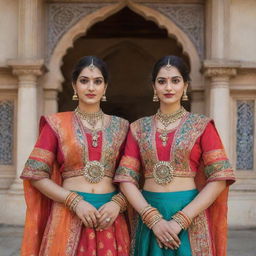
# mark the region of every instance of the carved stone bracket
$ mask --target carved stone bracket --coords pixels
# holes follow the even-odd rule
[[[31,75],[36,77],[41,76],[44,72],[45,71],[44,62],[41,58],[40,60],[10,60],[8,61],[8,65],[12,67],[12,70],[13,74],[18,76],[18,77],[22,76],[26,76]]]
[[[237,70],[235,68],[223,67],[208,67],[210,68],[206,68],[204,73],[206,77],[212,77],[210,78],[217,77],[227,77],[229,78],[235,76],[237,74]]]
[[[203,69],[205,77],[211,78],[212,81],[222,81],[226,80],[227,81],[232,77],[236,76],[239,68],[238,63],[234,61],[221,59],[208,59],[210,60],[205,60],[203,64]]]
[[[54,49],[60,39],[65,33],[65,32],[75,24],[83,17],[103,7],[110,5],[112,3],[48,3],[48,20],[47,51],[47,60],[48,60]]]
[[[185,32],[194,44],[198,52],[201,59],[205,58],[204,57],[204,6],[201,4],[177,4],[155,3],[144,3],[142,4],[158,11],[163,14],[169,18],[181,29]]]

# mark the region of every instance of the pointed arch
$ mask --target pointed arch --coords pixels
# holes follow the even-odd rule
[[[171,20],[158,11],[140,4],[129,1],[126,1],[104,7],[84,17],[67,31],[62,37],[54,49],[49,61],[48,68],[49,72],[45,76],[42,82],[45,89],[56,90],[60,90],[62,89],[61,85],[64,79],[61,72],[62,60],[69,48],[73,47],[74,42],[88,31],[88,29],[96,23],[105,19],[116,13],[126,6],[136,13],[148,20],[154,21],[160,28],[165,28],[168,32],[169,36],[175,37],[177,41],[182,47],[184,54],[188,56],[191,63],[191,69],[192,87],[201,87],[202,81],[202,76],[200,73],[201,63],[199,55],[193,43],[187,35]]]

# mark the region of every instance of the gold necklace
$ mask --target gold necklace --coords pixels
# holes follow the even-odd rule
[[[102,126],[103,128],[103,123],[104,115],[103,111],[101,109],[97,112],[93,113],[89,113],[81,112],[81,111],[78,107],[75,109],[75,113],[82,119],[89,123],[92,127],[92,145],[93,147],[97,147],[98,145],[98,139],[99,137],[98,132],[95,128],[96,125],[99,120],[103,121],[102,122]]]
[[[186,115],[187,111],[182,107],[180,109],[173,113],[169,114],[165,114],[161,113],[160,108],[158,111],[157,110],[156,117],[164,127],[164,130],[160,133],[159,138],[161,139],[163,147],[164,146],[166,146],[168,138],[168,135],[167,128],[170,124],[174,123]]]

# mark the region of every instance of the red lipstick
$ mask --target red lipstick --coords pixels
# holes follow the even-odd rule
[[[89,98],[92,98],[96,96],[95,94],[87,94],[85,95]]]
[[[171,93],[167,93],[163,95],[167,98],[170,98],[174,96],[175,95]]]

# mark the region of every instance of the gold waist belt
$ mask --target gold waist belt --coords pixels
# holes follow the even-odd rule
[[[98,161],[88,161],[85,166],[84,168],[72,170],[69,170],[62,172],[62,175],[63,179],[64,179],[77,176],[84,176],[87,181],[91,183],[98,183],[102,180],[104,176],[108,177],[113,178],[114,174],[113,172],[109,170],[105,170],[103,164]]]
[[[160,161],[154,164],[153,171],[151,172],[147,175],[145,173],[145,179],[148,179],[153,178],[156,183],[160,185],[165,185],[171,183],[175,176],[176,177],[194,177],[195,175],[195,173],[190,171],[175,171],[173,166],[172,166],[171,162],[165,161]]]

